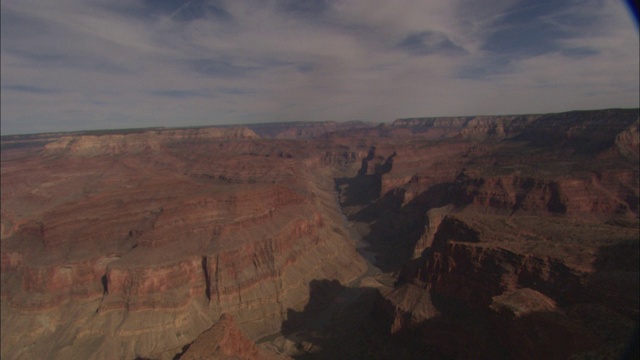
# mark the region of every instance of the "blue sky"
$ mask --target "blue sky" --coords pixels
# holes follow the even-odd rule
[[[555,112],[571,110],[639,106],[639,38],[636,26],[624,2],[611,0],[475,0],[279,0],[193,1],[67,0],[1,0],[1,134],[158,126],[189,126],[283,121],[360,120],[382,122],[401,117]]]

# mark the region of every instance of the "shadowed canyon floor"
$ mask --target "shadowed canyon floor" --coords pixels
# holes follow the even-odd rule
[[[392,125],[359,123],[302,123],[249,125],[245,127],[134,130],[12,136],[2,137],[1,345],[2,359],[287,359],[617,359],[632,355],[639,314],[639,174],[638,109],[589,111],[539,115],[397,119]]]

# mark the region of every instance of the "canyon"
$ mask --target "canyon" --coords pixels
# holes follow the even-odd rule
[[[552,114],[399,119],[389,124],[353,122],[250,124],[241,127],[161,128],[2,136],[1,158],[1,353],[3,359],[341,359],[539,359],[616,359],[637,354],[640,278],[639,231],[640,159],[637,109],[609,109]]]

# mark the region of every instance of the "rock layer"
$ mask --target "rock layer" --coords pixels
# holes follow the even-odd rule
[[[339,180],[343,206],[353,224],[370,244],[380,266],[400,273],[394,287],[383,291],[377,309],[386,315],[385,325],[390,334],[380,352],[380,358],[391,358],[394,351],[406,358],[551,358],[588,357],[619,358],[624,352],[638,318],[638,194],[640,189],[635,146],[637,110],[605,111],[524,116],[492,117],[400,119],[394,123],[389,133],[408,134],[411,140],[400,143],[378,139],[375,153],[397,153],[391,171],[383,176],[379,197],[360,202],[351,186],[364,186],[357,176]],[[433,143],[420,143],[419,137]],[[446,155],[438,153],[444,147]]]
[[[622,353],[625,341],[638,317],[638,199],[640,192],[637,150],[637,109],[518,116],[400,119],[392,125],[309,123],[263,125],[241,128],[157,129],[2,137],[1,319],[2,359],[26,359],[48,354],[48,358],[125,359],[143,358],[170,359],[177,355],[262,357],[258,339],[294,356],[384,358],[526,358],[615,357]],[[357,233],[365,243],[360,251],[380,268],[367,265],[348,235]]]
[[[330,177],[313,174],[321,170],[307,166],[308,160],[257,154],[264,146],[245,131],[213,130],[161,131],[55,139],[46,147],[3,150],[3,169],[2,308],[2,358],[21,359],[46,351],[51,358],[81,358],[94,359],[171,358],[206,329],[224,312],[235,315],[241,328],[254,339],[277,332],[290,311],[303,308],[309,297],[308,284],[315,279],[333,279],[347,283],[365,271],[365,264],[348,237],[332,191]],[[23,171],[22,160],[31,165],[30,174]],[[37,313],[39,321],[30,320]]]

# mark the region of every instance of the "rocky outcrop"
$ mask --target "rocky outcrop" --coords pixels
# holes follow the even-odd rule
[[[25,264],[11,269],[21,274],[21,284],[20,289],[10,289],[4,293],[7,306],[24,311],[37,311],[53,309],[69,302],[89,300],[100,298],[104,292],[104,287],[101,280],[106,271],[107,264],[117,259],[117,257],[103,256],[82,261],[45,266],[38,264]],[[7,271],[6,276],[12,276],[11,271]]]
[[[424,342],[433,348],[443,352],[443,356],[465,357],[470,355],[455,354],[456,340],[440,338],[441,333],[460,327],[495,327],[499,333],[508,333],[503,343],[488,343],[481,333],[471,335],[467,341],[480,344],[482,357],[496,351],[509,353],[518,358],[533,358],[544,355],[539,348],[551,345],[561,357],[579,353],[622,353],[628,339],[626,335],[612,342],[608,337],[613,333],[630,333],[637,315],[637,276],[633,274],[638,267],[627,262],[638,257],[637,249],[631,250],[630,246],[637,246],[636,229],[610,227],[603,229],[596,225],[565,219],[561,220],[525,219],[509,224],[511,217],[485,215],[479,218],[468,211],[444,216],[437,228],[430,247],[425,248],[420,257],[404,267],[395,289],[384,296],[384,310],[393,333],[411,333],[418,337],[412,341]],[[593,337],[591,344],[570,341],[564,344],[554,343],[552,334],[563,334],[568,340],[588,336]],[[614,291],[599,280],[606,278],[611,281],[614,276],[619,291]],[[595,336],[587,329],[592,326],[608,328]],[[589,320],[585,320],[582,306],[589,306],[592,310]],[[601,263],[603,256],[615,270],[616,276]],[[539,326],[538,338],[526,329],[530,326]],[[601,245],[606,243],[615,243],[615,252]],[[612,317],[620,320],[616,326],[607,325]],[[512,225],[517,229],[517,235],[507,231]],[[419,333],[430,333],[431,339],[420,337]],[[525,342],[527,351],[516,350]],[[568,237],[566,231],[573,232]]]
[[[246,360],[281,360],[290,359],[289,357],[277,354],[258,347],[247,335],[242,332],[231,315],[226,314],[222,314],[219,320],[212,327],[201,334],[187,349],[179,358],[182,360]]]
[[[491,305],[493,297],[523,286],[535,286],[566,302],[585,297],[584,288],[585,275],[569,268],[560,261],[515,253],[505,249],[493,248],[456,241],[447,243],[442,252],[435,253],[427,259],[425,264],[419,269],[415,279],[442,296],[454,298],[471,306],[484,307]]]
[[[625,155],[629,156],[637,160],[640,155],[640,145],[639,124],[640,120],[636,120],[635,122],[630,125],[623,131],[618,134],[615,139],[615,143],[621,153]]]
[[[447,214],[453,210],[453,206],[450,204],[443,207],[431,209],[427,211],[426,217],[427,217],[424,231],[418,240],[414,248],[413,254],[413,258],[419,258],[424,250],[433,246],[434,239],[440,225],[445,218]]]
[[[433,304],[428,291],[424,291],[424,288],[413,284],[406,284],[395,289],[385,294],[381,305],[379,311],[388,315],[390,319],[390,326],[389,330],[392,335],[401,331],[414,330],[427,320],[442,315]]]
[[[558,310],[558,306],[552,299],[537,291],[527,288],[519,288],[512,291],[505,292],[500,295],[493,297],[490,308],[498,313],[503,314],[511,318],[521,318],[527,315],[539,312],[554,312]]]
[[[361,154],[355,151],[351,151],[347,149],[345,150],[327,151],[322,159],[322,163],[325,165],[341,167],[346,167],[353,164],[360,162],[362,158]]]

